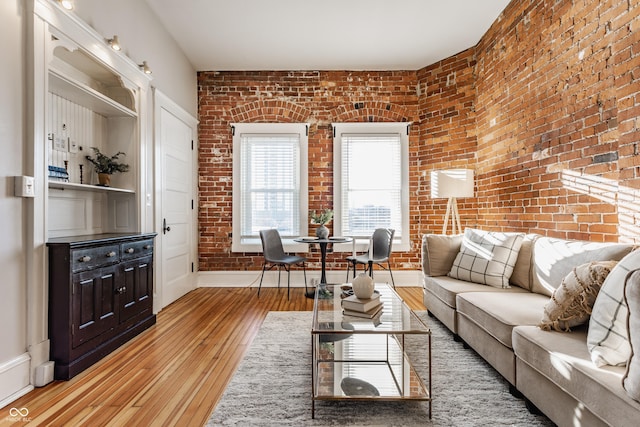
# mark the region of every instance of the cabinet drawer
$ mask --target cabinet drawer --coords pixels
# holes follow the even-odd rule
[[[146,240],[131,242],[122,243],[120,246],[121,250],[121,259],[124,260],[136,258],[153,254],[153,239]]]
[[[120,250],[119,245],[110,245],[106,246],[71,250],[72,266],[72,270],[74,273],[112,264],[119,262],[120,258]]]

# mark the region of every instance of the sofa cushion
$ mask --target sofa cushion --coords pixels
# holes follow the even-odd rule
[[[463,234],[453,236],[438,234],[424,234],[422,242],[422,264],[424,274],[428,276],[445,276],[450,271],[457,254],[459,253],[463,237]]]
[[[447,276],[433,277],[424,276],[424,284],[426,289],[452,308],[456,309],[456,296],[461,293],[474,292],[485,292],[492,293],[496,292],[517,293],[527,293],[526,290],[519,288],[496,288],[480,284],[455,279]]]
[[[593,261],[621,260],[625,256],[634,248],[629,244],[600,243],[570,240],[546,237],[541,237],[535,240],[533,248],[533,260],[535,271],[531,291],[545,295],[550,296],[555,288],[559,286],[562,280],[574,267]]]
[[[628,309],[628,335],[631,348],[631,355],[627,363],[626,371],[623,377],[623,385],[629,396],[635,400],[640,401],[640,270],[634,270],[627,278],[625,286],[625,299]]]
[[[541,322],[538,326],[544,330],[568,331],[572,327],[583,324],[588,320],[598,293],[605,279],[617,262],[613,261],[596,261],[575,267],[563,280],[560,286],[554,290],[550,300],[545,306]]]
[[[464,315],[508,348],[512,348],[512,329],[518,325],[537,325],[540,320],[540,314],[549,298],[541,295],[525,291],[517,292],[478,292],[462,293],[457,296],[456,302],[459,315]],[[520,290],[521,288],[510,288]]]
[[[625,368],[609,366],[598,368],[591,361],[585,344],[586,332],[584,327],[578,328],[571,333],[544,331],[534,326],[519,326],[513,329],[513,349],[518,358],[552,381],[578,401],[583,402],[592,413],[604,420],[619,420],[618,425],[626,425],[630,420],[637,419],[640,404],[629,398],[623,389],[621,381]]]
[[[533,280],[534,266],[532,262],[533,246],[536,239],[540,237],[538,234],[528,234],[524,236],[512,274],[510,278],[510,284],[529,290],[531,290]]]
[[[475,229],[466,228],[460,250],[455,259],[449,275],[451,277],[471,282],[483,284],[501,288],[508,288],[511,275],[517,259],[524,235],[520,233],[489,232]]]
[[[624,301],[624,285],[628,274],[640,266],[640,250],[636,250],[624,257],[609,274],[602,286],[594,305],[589,325],[589,331],[587,339],[587,343],[591,358],[597,366],[608,365],[625,365],[631,354],[627,331],[627,307]]]

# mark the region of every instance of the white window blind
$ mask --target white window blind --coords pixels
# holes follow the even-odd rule
[[[395,230],[394,241],[394,250],[406,250],[410,249],[409,232],[408,157],[408,123],[334,123],[334,195],[335,213],[334,234],[354,237],[360,241],[368,239],[376,228],[390,228]]]
[[[306,249],[306,245],[296,244],[291,238],[308,234],[308,137],[307,133],[308,125],[303,123],[233,123],[233,213],[232,252],[260,252],[262,248],[259,236],[259,230],[276,228],[282,237],[285,251],[300,251]]]
[[[372,134],[366,135],[342,134],[342,209],[340,213],[342,217],[343,231],[345,235],[362,237],[371,236],[375,228],[393,228],[399,237],[402,233],[402,214],[401,139],[399,134]]]
[[[299,167],[300,151],[300,139],[298,134],[283,134],[279,135],[261,134],[241,134],[241,238],[257,236],[260,230],[272,228],[278,229],[282,237],[300,236],[300,211],[299,207],[300,189],[300,171]]]

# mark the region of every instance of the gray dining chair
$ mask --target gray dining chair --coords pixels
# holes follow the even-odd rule
[[[374,231],[369,243],[373,245],[373,255],[368,249],[366,253],[359,255],[351,255],[346,258],[347,264],[347,282],[349,279],[349,274],[350,268],[353,268],[353,277],[355,277],[358,263],[364,265],[365,274],[368,270],[370,276],[373,277],[373,265],[376,264],[390,273],[393,286],[395,289],[395,283],[392,272],[390,262],[390,258],[392,251],[392,246],[395,229],[379,228]],[[386,263],[386,268],[382,263]]]
[[[261,277],[258,292],[259,297],[265,271],[277,266],[278,268],[278,288],[280,288],[280,278],[281,268],[288,272],[287,293],[287,297],[289,300],[290,288],[290,269],[292,265],[302,264],[305,284],[305,295],[307,291],[307,285],[305,265],[306,258],[299,256],[286,254],[284,251],[281,238],[277,229],[268,229],[259,231],[262,244],[263,254],[264,258]],[[267,264],[271,265],[267,268]]]

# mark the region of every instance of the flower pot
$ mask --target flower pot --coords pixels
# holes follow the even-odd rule
[[[110,186],[111,178],[111,174],[103,173],[99,173],[98,176],[99,185],[102,186],[108,187]]]
[[[317,228],[315,232],[317,238],[318,237],[320,239],[324,239],[328,238],[329,234],[329,229],[323,224]]]

